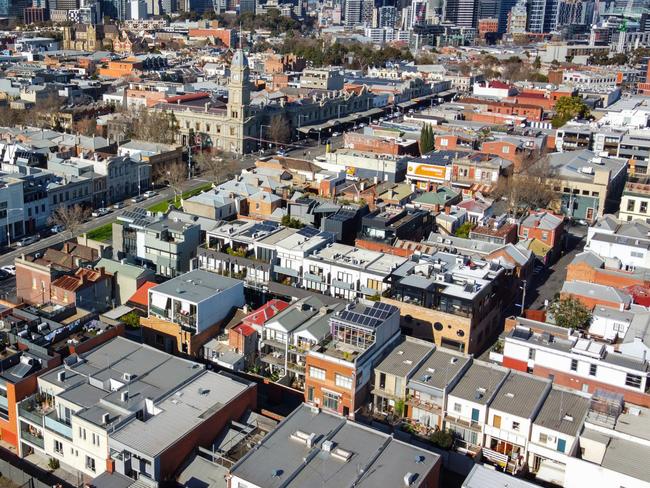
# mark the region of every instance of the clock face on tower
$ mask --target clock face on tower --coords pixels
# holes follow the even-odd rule
[[[240,77],[239,73],[234,73],[233,76],[233,81],[238,81],[236,82],[240,81]]]

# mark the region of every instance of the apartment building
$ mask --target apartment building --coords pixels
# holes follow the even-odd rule
[[[52,281],[50,285],[50,300],[52,304],[63,306],[74,304],[78,307],[94,312],[103,312],[114,307],[114,286],[113,275],[109,274],[102,268],[97,270],[86,268],[79,268],[74,274],[61,276]]]
[[[408,336],[402,336],[391,351],[375,368],[372,392],[374,413],[382,415],[394,415],[398,417],[407,416],[407,403],[408,396],[407,383],[421,365],[433,352],[435,348],[433,344]]]
[[[197,355],[204,343],[218,332],[224,320],[231,314],[232,310],[243,307],[244,303],[244,286],[242,281],[200,269],[196,269],[160,284],[149,289],[149,317],[141,320],[145,337],[145,341],[151,345],[169,352],[179,352],[193,356]]]
[[[274,280],[284,284],[294,285],[300,282],[303,274],[304,261],[306,257],[334,242],[335,238],[334,233],[319,230],[312,227],[303,227],[302,229],[284,236],[278,235],[278,237],[284,237],[279,240],[272,239],[275,253],[275,257],[273,271]],[[268,238],[261,241],[264,243],[270,243]],[[276,236],[269,236],[272,238]]]
[[[346,416],[354,417],[356,410],[362,407],[368,392],[374,368],[387,352],[399,338],[399,308],[380,302],[363,302],[359,301],[350,304],[333,315],[329,321],[331,340],[325,343],[319,348],[309,351],[306,356],[305,398],[307,402]]]
[[[201,228],[199,224],[169,218],[158,215],[151,215],[144,208],[136,207],[122,213],[112,227],[113,252],[116,259],[126,258],[140,264],[155,270],[157,274],[170,278],[189,271],[192,259],[196,257],[196,250],[200,243]]]
[[[299,389],[304,389],[306,356],[309,351],[317,349],[331,337],[329,321],[333,314],[343,309],[344,304],[326,305],[316,295],[300,299],[293,303],[260,326],[255,327],[259,334],[259,351],[260,361],[271,375],[276,374],[281,378],[288,376],[292,377],[292,383]]]
[[[359,232],[358,239],[364,242],[365,247],[377,242],[378,248],[374,250],[380,250],[382,244],[392,244],[395,239],[406,239],[419,240],[433,230],[434,218],[427,210],[410,210],[401,207],[387,206],[365,215],[362,219],[361,231]]]
[[[434,340],[437,345],[468,353],[472,353],[482,348],[501,323],[500,311],[504,294],[505,270],[500,264],[471,258],[440,251],[429,255],[415,256],[393,271],[391,289],[383,300],[400,308],[403,315],[408,315],[413,319],[403,325],[413,329],[413,335]]]
[[[303,262],[302,284],[305,288],[314,290],[340,298],[348,299],[378,297],[390,287],[387,281],[392,272],[406,260],[405,258],[336,243],[332,243],[306,257]]]
[[[650,224],[640,220],[625,221],[621,222],[612,215],[605,215],[588,229],[587,240],[584,249],[591,251],[611,263],[608,267],[632,271],[637,267],[646,269],[650,268]]]
[[[21,426],[20,453],[23,457],[33,451],[58,460],[62,466],[87,478],[93,478],[106,471],[115,472],[144,481],[158,483],[170,480],[177,469],[198,446],[208,447],[228,421],[238,419],[249,408],[256,408],[256,390],[254,385],[232,377],[206,371],[201,365],[175,357],[123,338],[117,337],[85,353],[69,357],[63,365],[38,377],[38,394],[19,402],[18,413]]]
[[[619,213],[618,217],[622,221],[640,220],[650,224],[650,212],[649,208],[650,200],[650,178],[646,176],[637,177],[633,176],[629,176],[626,182],[621,198]]]
[[[550,175],[548,179],[555,191],[561,194],[561,212],[568,217],[578,220],[585,220],[592,224],[597,218],[609,212],[615,205],[622,193],[627,172],[627,161],[621,158],[601,157],[588,150],[580,150],[569,152],[548,154]]]
[[[35,346],[31,348],[20,339],[16,342],[5,348],[0,359],[0,365],[2,369],[0,376],[0,438],[18,452],[20,445],[20,438],[21,430],[25,430],[25,426],[18,421],[18,404],[37,391],[37,377],[50,369],[61,365],[61,355],[48,353],[46,349]],[[42,442],[42,439],[36,439],[35,442]]]
[[[650,396],[647,392],[650,376],[646,359],[617,351],[603,342],[588,338],[579,333],[548,324],[517,317],[515,325],[506,335],[503,350],[503,365],[514,370],[533,372],[532,374],[546,378],[552,376],[555,384],[584,392],[592,393],[600,389],[618,393],[628,402],[638,405],[650,406]]]

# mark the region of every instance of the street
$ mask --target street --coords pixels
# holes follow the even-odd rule
[[[82,234],[113,221],[120,215],[136,206],[147,207],[164,200],[172,198],[173,194],[171,188],[160,189],[159,194],[144,201],[138,204],[132,203],[130,199],[125,201],[126,206],[118,210],[114,210],[110,213],[101,217],[93,218],[81,226],[80,230],[75,236],[71,236],[69,232],[65,231],[59,234],[55,234],[46,238],[39,239],[36,243],[23,247],[17,247],[9,252],[5,252],[0,258],[0,267],[14,263],[14,259],[22,254],[30,254],[60,243]],[[208,180],[200,179],[192,179],[185,184],[182,191],[187,191],[206,183]],[[0,283],[0,294],[7,293],[6,287],[8,282],[13,281],[15,286],[15,279],[11,280],[7,279]]]
[[[579,253],[583,251],[586,239],[586,227],[580,226],[568,227],[569,242],[568,240],[568,250],[553,265],[537,274],[533,287],[528,291],[528,295],[526,301],[526,308],[537,310],[543,309],[546,300],[551,303],[555,296],[560,290],[566,278],[567,270],[567,266],[575,257]]]

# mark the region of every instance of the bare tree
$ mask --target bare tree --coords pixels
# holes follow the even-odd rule
[[[220,153],[204,151],[195,156],[194,160],[198,169],[202,175],[208,178],[215,183],[220,183],[234,172],[237,168],[236,161]]]
[[[275,115],[271,120],[268,130],[268,138],[273,142],[277,144],[283,144],[289,142],[291,134],[290,124],[287,119],[283,116],[279,115]]]
[[[556,180],[556,171],[550,166],[548,157],[544,156],[536,162],[525,168],[519,173],[513,175],[509,178],[500,182],[495,189],[492,195],[497,198],[502,198],[508,202],[508,209],[511,214],[516,216],[525,213],[528,209],[547,208],[557,199],[557,193],[554,189],[554,184]]]
[[[165,143],[172,143],[178,131],[178,124],[173,114],[155,110],[151,110],[141,106],[139,109],[130,111],[128,115],[131,120],[130,135],[131,138],[150,142]]]
[[[168,166],[160,182],[168,185],[172,190],[174,194],[174,203],[178,202],[182,197],[182,190],[183,184],[187,179],[187,168],[181,163],[175,163]]]
[[[68,207],[63,205],[56,208],[52,215],[49,217],[48,222],[52,225],[59,225],[64,227],[64,231],[69,232],[71,237],[75,237],[86,219],[88,219],[89,211],[78,204],[76,204]]]

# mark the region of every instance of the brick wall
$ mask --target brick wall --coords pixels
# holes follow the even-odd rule
[[[314,401],[319,407],[323,407],[323,388],[336,393],[340,394],[340,399],[337,412],[342,415],[347,408],[348,415],[352,414],[357,406],[361,406],[361,402],[365,399],[365,394],[363,391],[354,393],[350,390],[337,386],[335,382],[336,374],[353,378],[353,383],[355,378],[354,367],[329,361],[309,355],[306,355],[306,362],[305,401],[309,403],[309,390],[313,387],[313,397]],[[324,380],[315,379],[309,375],[309,370],[311,366],[325,370],[326,374]],[[369,382],[370,378],[365,378],[365,382]]]
[[[601,389],[623,394],[626,402],[645,407],[650,407],[650,395],[640,392],[631,391],[629,390],[593,380],[577,376],[564,372],[535,365],[533,372],[534,375],[546,378],[550,375],[554,376],[553,382],[558,385],[571,388],[582,391],[586,388],[589,393],[594,393],[597,389]]]
[[[16,288],[17,300],[32,304],[42,304],[50,301],[52,276],[48,267],[40,265],[33,265],[30,263],[23,263],[16,259]]]
[[[216,411],[207,419],[161,454],[161,480],[171,480],[178,469],[198,446],[209,448],[222,429],[232,420],[238,420],[248,409],[255,410],[257,406],[257,386],[253,384],[247,390]]]
[[[582,281],[615,287],[621,289],[629,286],[638,285],[646,287],[647,283],[643,280],[638,278],[638,275],[628,274],[623,271],[613,272],[591,267],[587,263],[568,264],[566,281]]]
[[[214,324],[198,334],[191,334],[182,330],[179,325],[172,322],[153,317],[141,317],[141,327],[143,327],[143,339],[146,344],[160,349],[161,346],[156,339],[157,335],[171,338],[174,344],[173,354],[186,354],[192,357],[196,357],[200,356],[202,346],[212,338],[216,336],[221,331],[222,321]],[[187,351],[183,353],[183,345],[187,344]]]

